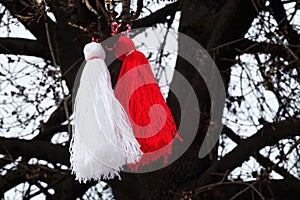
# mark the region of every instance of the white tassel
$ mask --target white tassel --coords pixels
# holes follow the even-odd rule
[[[115,177],[121,179],[119,173],[123,165],[135,163],[139,161],[142,155],[139,145],[135,138],[128,118],[122,106],[115,97],[111,84],[110,77],[107,67],[104,61],[105,57],[105,53],[102,47],[99,43],[92,42],[86,45],[84,49],[85,58],[87,62],[84,68],[80,79],[80,83],[75,100],[74,111],[74,117],[73,136],[71,140],[70,149],[71,157],[70,157],[72,173],[76,174],[76,179],[80,182],[90,180],[111,179]]]

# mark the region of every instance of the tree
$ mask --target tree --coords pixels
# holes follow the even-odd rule
[[[199,160],[198,154],[210,121],[211,103],[208,90],[201,76],[193,71],[188,62],[177,56],[176,69],[189,80],[200,102],[201,119],[196,138],[186,152],[172,164],[158,171],[141,174],[122,173],[122,181],[114,180],[108,182],[116,199],[276,199],[296,199],[299,195],[299,136],[300,132],[299,93],[299,21],[298,17],[299,1],[227,0],[199,1],[195,0],[181,0],[168,4],[144,17],[138,17],[154,2],[137,1],[135,11],[131,14],[130,9],[131,0],[122,0],[122,12],[119,18],[126,22],[132,20],[132,28],[157,26],[161,24],[169,28],[177,11],[181,12],[179,31],[193,38],[209,52],[221,72],[226,91],[226,101],[224,111],[224,127],[219,141],[210,154]],[[117,14],[112,11],[107,11],[104,1],[80,0],[45,1],[57,19],[55,23],[47,17],[44,1],[22,0],[18,1],[0,0],[3,7],[1,15],[3,21],[7,11],[18,20],[35,36],[36,40],[7,37],[0,39],[0,53],[5,54],[9,63],[22,60],[11,55],[23,55],[39,57],[45,60],[45,65],[32,64],[43,73],[40,87],[44,89],[44,95],[51,94],[49,98],[56,101],[56,106],[41,110],[39,106],[43,95],[32,97],[14,81],[15,74],[0,74],[1,80],[9,81],[17,89],[9,94],[1,94],[7,98],[24,97],[25,101],[35,106],[37,111],[34,115],[22,113],[20,106],[15,106],[12,115],[22,130],[26,129],[27,121],[39,121],[46,111],[52,113],[46,121],[41,121],[37,129],[29,140],[19,135],[13,138],[6,135],[0,137],[1,169],[0,189],[3,194],[21,183],[27,183],[28,187],[24,187],[23,198],[27,199],[43,193],[48,199],[73,199],[83,196],[89,188],[93,188],[89,195],[101,193],[94,187],[96,183],[79,184],[70,173],[68,168],[69,164],[68,139],[57,145],[52,139],[60,134],[70,133],[69,118],[72,111],[72,90],[76,75],[82,60],[82,48],[95,31],[103,39],[110,37],[110,28],[111,18]],[[253,168],[250,175],[251,181],[240,175],[235,176],[231,173],[252,157],[262,166],[257,169]],[[178,125],[182,111],[178,107],[175,95],[169,94],[168,104]],[[114,84],[118,73],[120,63],[116,61],[109,66]],[[250,136],[244,137],[245,121],[257,130]],[[278,104],[278,109],[274,108],[263,93],[267,91]],[[7,119],[3,118],[0,122],[3,132],[10,128]],[[225,149],[228,141],[234,142],[237,146],[231,150]],[[282,179],[274,179],[273,172],[280,175]],[[272,107],[274,111],[271,117],[268,116]],[[183,138],[189,133],[181,133]],[[175,75],[172,85],[177,80]],[[32,192],[33,185],[37,190]],[[157,0],[158,4],[165,2]],[[179,37],[179,47],[182,42]],[[2,104],[8,106],[8,101]],[[110,188],[105,185],[104,190]],[[188,97],[185,103],[189,103]]]

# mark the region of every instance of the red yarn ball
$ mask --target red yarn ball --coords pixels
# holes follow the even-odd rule
[[[127,53],[132,52],[130,51],[136,50],[136,48],[134,42],[129,38],[123,35],[121,35],[118,39],[115,45],[115,55],[118,59],[123,61],[125,58]]]

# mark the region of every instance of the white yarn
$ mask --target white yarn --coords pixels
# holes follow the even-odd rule
[[[135,138],[128,118],[122,106],[115,97],[111,84],[110,77],[107,67],[104,61],[105,53],[101,45],[93,42],[86,45],[84,49],[84,54],[87,62],[84,68],[80,79],[80,83],[75,100],[74,111],[74,117],[73,136],[71,140],[70,149],[71,157],[70,157],[72,173],[76,174],[76,179],[80,182],[90,180],[111,179],[115,177],[121,179],[119,173],[123,165],[139,162],[142,152],[138,143]],[[96,59],[89,59],[96,56]]]

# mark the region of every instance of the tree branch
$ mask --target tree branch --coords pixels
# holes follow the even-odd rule
[[[254,155],[254,156],[259,163],[267,169],[268,168],[270,168],[281,175],[285,178],[289,179],[293,179],[295,181],[300,181],[292,175],[285,169],[275,164],[269,159],[259,153],[259,151],[256,151]],[[236,134],[230,128],[226,126],[224,126],[223,131],[229,138],[237,144],[238,144],[239,146],[242,141],[242,139]]]
[[[5,0],[1,0],[0,3],[4,5],[10,12],[10,14],[18,19],[39,41],[44,41],[46,37],[45,32],[44,24],[42,14],[43,16],[44,11],[41,6],[40,6],[36,3],[29,5],[26,2],[26,7],[24,4],[24,0],[17,1]],[[51,21],[51,25],[54,25],[55,23]]]
[[[197,199],[265,199],[282,199],[297,200],[300,194],[299,187],[300,187],[299,183],[292,180],[273,180],[259,179],[255,181],[241,182],[236,181],[234,182],[221,182],[214,184],[209,185],[202,187],[202,191],[195,194]]]
[[[47,123],[45,124],[41,124],[40,129],[40,133],[32,140],[42,140],[50,142],[52,138],[56,133],[63,132],[68,132],[68,125],[62,125],[59,123],[58,123],[55,125],[48,125]],[[62,114],[64,114],[63,112]]]
[[[131,1],[129,0],[123,0],[122,3],[122,11],[121,15],[122,19],[123,22],[127,22],[130,21],[130,7]]]
[[[60,125],[67,120],[66,117],[65,113],[64,102],[62,101],[56,109],[51,115],[46,123],[44,123],[40,124],[40,133],[33,139],[36,140],[41,140],[50,141],[54,134],[55,134],[58,132],[66,131],[66,126]],[[68,98],[67,102],[69,114],[70,113],[72,112],[72,98]]]
[[[3,176],[1,177],[0,182],[0,194],[5,192],[21,183],[26,181],[26,171],[21,169],[16,169],[18,170],[12,170],[8,172]]]
[[[293,60],[292,56],[289,55],[289,53],[282,45],[278,44],[274,44],[266,42],[258,42],[247,39],[239,39],[241,40],[237,40],[225,43],[213,48],[207,50],[212,53],[214,52],[212,51],[224,50],[228,50],[229,47],[230,51],[236,52],[236,55],[241,55],[247,53],[263,53],[270,54],[270,53],[283,58],[288,61],[288,60],[292,61]]]
[[[88,0],[84,0],[82,1],[86,6],[93,14],[97,16],[98,14],[98,13],[91,5]]]
[[[198,180],[188,185],[187,189],[191,189],[193,190],[202,186],[210,182],[213,182],[216,178],[214,174],[218,173],[219,174],[224,174],[227,170],[231,171],[240,165],[251,156],[256,152],[266,146],[273,145],[280,140],[292,136],[298,136],[300,132],[300,120],[289,119],[281,122],[268,124],[266,125],[254,135],[246,139],[241,141],[240,145],[239,145],[234,149],[226,155],[219,161],[215,163],[202,174]]]
[[[295,31],[289,22],[288,23],[286,12],[283,6],[283,5],[282,1],[278,0],[274,0],[270,1],[270,6],[272,7],[273,11],[273,15],[278,24],[279,28],[282,32],[282,33],[286,38],[290,44],[295,44],[293,45],[299,44],[299,36],[297,32],[298,31]]]
[[[68,166],[70,165],[69,160],[69,153],[68,148],[60,145],[55,145],[45,141],[40,141],[36,140],[32,141],[23,140],[15,138],[8,138],[0,137],[0,153],[3,154],[7,155],[12,155],[12,157],[24,156],[30,158],[35,158],[39,159],[46,160],[53,163],[60,163]]]
[[[50,60],[50,54],[44,49],[48,47],[43,46],[39,41],[27,39],[17,38],[0,38],[0,53],[5,54],[15,54],[40,57],[45,59]]]
[[[132,26],[133,28],[150,27],[156,24],[160,23],[164,23],[168,21],[166,18],[167,16],[172,15],[180,9],[180,0],[179,0],[174,3],[168,5],[153,13],[148,16],[138,20],[132,22]]]
[[[80,184],[75,179],[69,172],[70,171],[53,169],[43,165],[30,165],[26,163],[20,163],[17,168],[18,169],[8,171],[0,180],[0,193],[3,193],[16,186],[21,183],[28,181],[36,181],[40,180],[45,182],[48,184],[47,188],[54,188],[55,192],[51,199],[72,199],[81,198],[88,188],[96,184],[94,182],[90,182],[84,185]],[[30,195],[25,199],[30,199],[30,197],[34,197],[40,193],[39,191],[35,193]]]
[[[137,8],[132,17],[132,20],[134,20],[138,19],[139,15],[140,16],[143,6],[143,0],[137,0]]]
[[[212,26],[214,30],[212,36],[211,34],[207,44],[207,48],[211,48],[217,46],[220,44],[235,40],[243,38],[243,34],[241,38],[241,33],[247,33],[252,22],[254,18],[257,14],[254,7],[251,2],[251,0],[228,0],[218,14],[220,19]],[[257,1],[259,0],[254,0]]]
[[[58,65],[60,65],[63,73],[68,70],[68,74],[63,77],[66,81],[70,89],[73,85],[75,76],[80,65],[78,64],[70,70],[69,68],[78,58],[82,57],[82,46],[85,42],[87,38],[87,34],[77,29],[70,27],[67,22],[69,21],[67,8],[63,6],[65,2],[56,2],[49,0],[47,2],[52,9],[58,19],[57,24],[47,18],[46,17],[51,37],[51,42],[53,46],[55,57],[57,61]],[[46,37],[45,22],[43,16],[45,12],[42,7],[43,6],[38,6],[33,3],[29,6],[24,8],[22,4],[22,0],[18,1],[4,0],[0,1],[10,12],[16,18],[36,37],[38,42],[42,43],[42,45],[46,48],[42,51],[48,52],[49,48]],[[81,12],[80,19],[84,16],[86,16],[85,12]],[[29,21],[21,16],[29,17],[31,19]],[[91,19],[87,18],[86,20],[88,23]],[[32,13],[35,15],[32,17]]]

